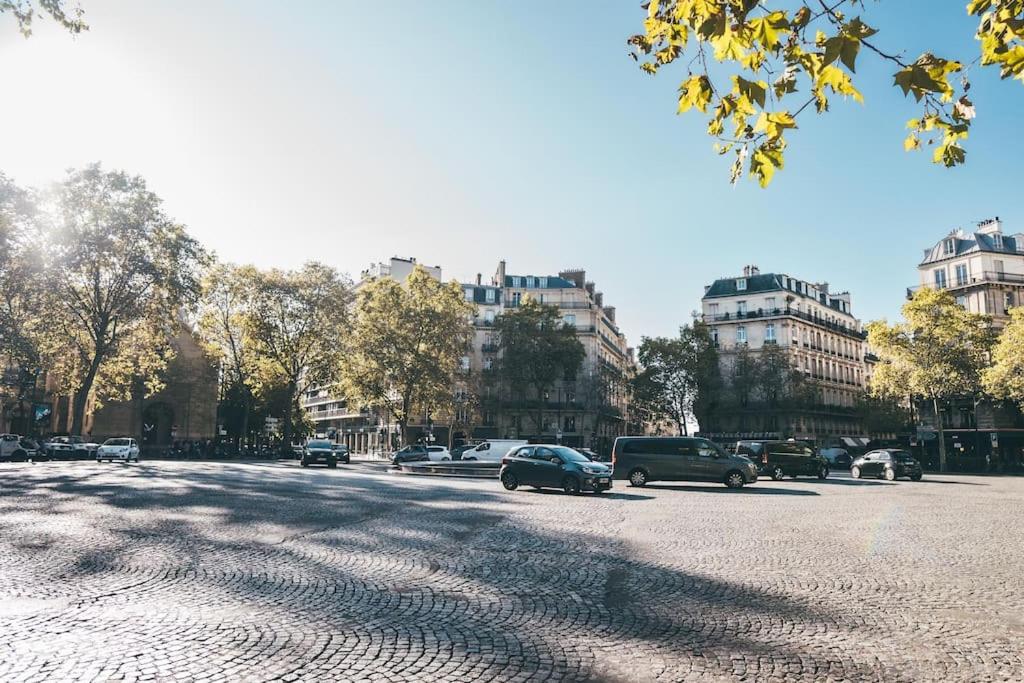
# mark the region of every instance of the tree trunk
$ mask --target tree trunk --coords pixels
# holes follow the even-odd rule
[[[90,365],[89,369],[85,377],[77,389],[75,393],[72,409],[72,423],[70,432],[72,435],[81,436],[84,423],[84,415],[89,395],[102,360],[102,354],[97,350]]]
[[[240,433],[240,442],[237,446],[239,450],[247,444],[249,440],[249,425],[252,400],[247,391],[245,397],[243,400],[243,415]]]
[[[937,428],[939,445],[939,468],[940,472],[945,472],[947,468],[946,455],[946,450],[942,417],[939,410],[938,398],[933,398],[933,405],[935,413],[936,424]]]
[[[292,436],[293,428],[292,421],[294,404],[296,399],[297,386],[295,382],[289,382],[288,387],[288,396],[286,412],[284,418],[282,437],[282,450],[290,451],[292,443]]]

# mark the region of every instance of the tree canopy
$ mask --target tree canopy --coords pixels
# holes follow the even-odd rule
[[[911,396],[920,396],[931,400],[936,414],[936,424],[939,435],[940,468],[945,469],[945,447],[942,422],[938,408],[938,400],[977,395],[982,389],[982,376],[994,340],[988,316],[970,313],[957,304],[952,294],[945,290],[922,288],[902,308],[904,322],[890,325],[883,320],[868,324],[868,344],[879,357],[869,388],[872,395],[881,398],[900,399]]]
[[[118,171],[104,171],[98,164],[70,173],[56,188],[49,211],[50,230],[47,243],[46,319],[37,327],[39,342],[49,370],[63,389],[74,394],[71,432],[81,434],[87,401],[129,397],[139,377],[145,378],[148,391],[158,390],[170,352],[168,342],[180,321],[179,314],[196,303],[200,290],[200,272],[208,260],[206,252],[186,231],[163,212],[160,199],[148,189],[143,178]]]
[[[766,187],[783,166],[789,131],[797,128],[797,118],[810,109],[824,115],[836,95],[864,103],[854,81],[859,57],[864,53],[892,64],[894,85],[921,105],[920,116],[907,121],[906,151],[933,146],[933,162],[949,167],[964,163],[967,154],[963,145],[976,114],[975,105],[968,97],[970,67],[977,63],[999,67],[1001,77],[1024,80],[1024,0],[971,0],[965,4],[967,14],[978,18],[977,38],[981,52],[976,56],[941,56],[928,50],[912,60],[884,41],[880,31],[856,13],[868,10],[864,0],[809,0],[795,3],[778,0],[647,0],[643,32],[629,38],[633,57],[647,74],[655,74],[673,64],[685,64],[686,73],[679,86],[678,114],[695,110],[708,115],[707,133],[716,140],[715,149],[720,155],[732,154],[731,181],[735,183],[746,173]]]
[[[995,398],[1013,401],[1024,411],[1024,306],[1018,306],[1010,310],[1010,320],[1001,332],[992,354],[992,364],[983,372],[983,382],[985,390]]]
[[[499,346],[498,377],[504,387],[521,400],[535,399],[537,407],[531,414],[538,434],[543,433],[543,404],[546,400],[545,394],[560,380],[576,377],[585,357],[585,350],[577,338],[575,327],[564,324],[556,307],[543,304],[531,297],[526,297],[518,307],[510,309],[495,319],[495,327]]]
[[[435,279],[421,266],[417,266],[404,283],[388,278],[375,279],[362,287],[358,296],[350,346],[343,364],[343,391],[350,402],[386,409],[400,426],[404,442],[409,440],[408,426],[415,410],[447,409],[451,403],[455,376],[461,357],[467,353],[471,332],[469,318],[474,310],[472,305],[464,300],[462,289],[454,282],[445,284]]]
[[[59,25],[73,34],[77,34],[88,29],[88,25],[84,22],[84,11],[77,3],[67,2],[63,0],[0,0],[0,15],[10,12],[16,21],[19,29],[23,36],[28,37],[32,34],[33,23],[37,16],[44,15],[48,16]]]

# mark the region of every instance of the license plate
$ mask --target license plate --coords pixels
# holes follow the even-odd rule
[[[597,481],[600,484],[605,484],[609,483],[610,479],[608,478],[598,478]]]

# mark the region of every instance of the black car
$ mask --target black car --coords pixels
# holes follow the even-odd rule
[[[332,449],[336,456],[337,460],[345,464],[350,464],[350,451],[347,445],[343,444],[333,444]]]
[[[511,491],[524,484],[536,488],[561,488],[568,494],[578,494],[586,490],[601,492],[612,489],[612,470],[608,466],[591,460],[576,450],[564,446],[540,444],[517,447],[503,457],[500,478],[504,488]]]
[[[752,460],[757,466],[759,474],[770,476],[773,480],[780,480],[785,476],[815,476],[820,479],[828,478],[830,468],[828,460],[820,455],[807,443],[798,441],[760,441],[744,440],[737,442],[735,452]]]
[[[301,466],[307,467],[311,464],[318,463],[325,463],[328,467],[333,468],[337,466],[338,457],[336,453],[333,449],[333,445],[330,441],[317,439],[308,441],[303,448],[301,462]]]
[[[874,477],[883,478],[890,481],[900,477],[907,477],[914,481],[920,481],[923,476],[923,471],[920,463],[907,451],[899,449],[880,449],[869,452],[853,461],[851,468],[851,476],[855,478],[868,477]]]

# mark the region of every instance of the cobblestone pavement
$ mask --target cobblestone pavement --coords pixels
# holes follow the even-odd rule
[[[765,481],[736,493],[717,485],[664,485],[577,497],[526,490],[505,493],[496,482],[393,475],[367,464],[306,471],[291,464],[144,463],[135,464],[52,463],[0,465],[0,680],[512,680],[720,680],[969,681],[1024,680],[1024,479],[955,476],[892,483],[849,479]]]

